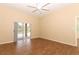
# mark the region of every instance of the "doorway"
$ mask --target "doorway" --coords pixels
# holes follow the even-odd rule
[[[27,51],[27,53],[30,53],[31,52],[31,28],[29,23],[16,22],[14,23],[14,38],[16,43],[16,51],[17,51],[17,53],[18,53],[23,50],[23,51]],[[25,50],[24,49],[25,49]],[[26,50],[27,49],[27,50]]]
[[[31,31],[30,24],[28,23],[16,22],[14,24],[14,37],[15,41],[22,40],[26,40],[27,38],[31,38]]]

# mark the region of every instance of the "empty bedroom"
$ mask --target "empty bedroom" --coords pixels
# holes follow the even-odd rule
[[[43,1],[39,1],[31,0],[33,1],[29,1],[26,3],[0,3],[0,55],[78,55],[79,53],[79,3],[53,3],[53,2],[49,0],[48,2]]]

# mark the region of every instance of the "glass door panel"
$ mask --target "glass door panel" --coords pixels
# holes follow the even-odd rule
[[[18,24],[17,22],[17,38],[20,39],[24,39],[25,34],[24,33],[24,24],[19,22]]]

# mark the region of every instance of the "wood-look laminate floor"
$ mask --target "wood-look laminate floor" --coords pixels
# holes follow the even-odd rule
[[[29,55],[27,54],[32,55],[75,55],[79,54],[79,48],[77,47],[75,47],[63,44],[56,42],[43,39],[39,38],[38,39],[34,39],[31,41],[31,45],[27,45],[29,46],[27,47],[28,46],[22,43],[16,44],[17,43],[12,43],[0,45],[0,55]]]

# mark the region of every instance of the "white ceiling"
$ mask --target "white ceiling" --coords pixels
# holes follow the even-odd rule
[[[5,3],[7,4],[2,4],[8,6],[11,8],[19,10],[24,12],[25,13],[36,15],[43,15],[47,14],[51,11],[56,10],[54,9],[60,8],[69,4],[65,3],[52,3],[45,7],[43,8],[50,10],[46,12],[47,11],[41,11],[42,14],[39,14],[39,12],[32,13],[32,11],[36,9],[27,7],[28,5],[35,6],[36,6],[36,3],[7,3],[9,4]],[[44,3],[40,3],[42,2],[38,3],[37,2],[38,6],[42,6],[46,4],[48,2]]]
[[[33,15],[43,15],[48,14],[50,11],[57,10],[55,9],[60,8],[67,5],[71,3],[79,3],[78,1],[79,1],[79,0],[4,0],[0,0],[0,4],[2,2],[3,3],[7,3],[2,5],[10,6],[8,7],[15,9],[16,9],[28,14]],[[28,5],[32,6],[36,6],[37,3],[39,8],[40,7],[46,4],[47,3],[51,3],[47,6],[43,8],[50,10],[48,12],[44,11],[41,11],[42,14],[41,14],[38,12],[33,13],[31,12],[36,9],[27,7]]]
[[[41,11],[42,14],[46,14],[50,12],[51,10],[55,10],[56,9],[64,6],[68,4],[69,3],[78,3],[78,0],[1,0],[0,3],[2,2],[3,3],[7,3],[9,4],[5,4],[5,5],[15,9],[15,8],[19,10],[26,12],[25,13],[29,12],[27,13],[32,14],[40,15],[39,12],[32,13],[32,12],[34,9],[35,8],[30,8],[26,7],[29,5],[32,6],[36,6],[37,3],[39,8],[40,7],[46,4],[47,3],[51,3],[51,4],[43,8],[50,10],[48,12],[44,11]]]

